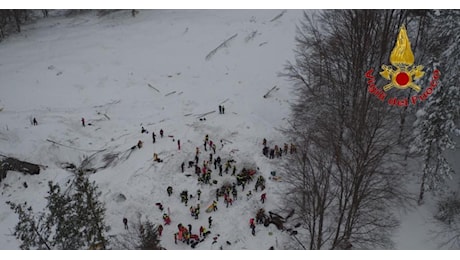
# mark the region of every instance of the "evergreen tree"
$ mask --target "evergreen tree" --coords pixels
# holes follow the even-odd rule
[[[139,215],[139,220],[131,225],[130,229],[119,235],[115,237],[112,244],[114,249],[121,250],[156,250],[165,249],[161,246],[158,231],[158,225],[154,225],[151,221],[147,220],[142,222],[140,219],[141,218]]]
[[[148,219],[147,221],[142,224],[139,228],[139,234],[140,242],[137,248],[135,249],[148,250],[156,250],[161,249],[160,242],[158,234],[158,226],[153,225]]]
[[[443,11],[430,12],[431,23],[430,34],[432,39],[428,44],[426,51],[433,55],[432,65],[428,67],[426,75],[432,75],[432,78],[425,76],[424,86],[427,86],[425,90],[434,84],[436,84],[431,95],[428,96],[422,107],[417,113],[417,119],[414,130],[415,140],[413,148],[422,156],[423,160],[420,191],[418,200],[419,204],[423,202],[424,194],[425,190],[438,190],[446,180],[451,178],[454,172],[445,157],[445,149],[454,149],[455,143],[451,136],[458,131],[457,123],[460,115],[460,82],[457,74],[460,69],[460,46],[458,43],[460,40],[460,10],[441,10]],[[441,77],[436,80],[438,71]]]
[[[81,170],[71,184],[63,193],[59,185],[49,181],[49,189],[47,199],[46,211],[36,214],[33,213],[32,207],[27,207],[27,203],[19,204],[8,202],[9,206],[19,215],[19,221],[15,228],[14,236],[21,241],[20,249],[68,249],[73,250],[78,249],[99,248],[104,249],[109,245],[104,233],[110,228],[104,224],[105,208],[103,204],[98,200],[100,193],[97,189],[97,185],[93,182],[91,183]]]

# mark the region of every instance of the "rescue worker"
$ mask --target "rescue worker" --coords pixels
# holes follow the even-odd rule
[[[173,191],[173,188],[170,186],[168,186],[167,189],[168,196],[172,196],[171,195]]]
[[[128,221],[126,217],[124,218],[123,219],[124,227],[127,231],[128,229]]]
[[[162,235],[163,227],[161,224],[158,226],[158,233],[160,237]]]
[[[261,199],[260,199],[263,204],[266,198],[266,193],[262,193],[264,194],[261,194]]]

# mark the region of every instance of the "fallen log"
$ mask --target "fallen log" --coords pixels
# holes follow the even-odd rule
[[[209,60],[218,50],[224,47],[228,47],[228,43],[238,35],[239,34],[235,34],[223,42],[209,53],[206,55],[205,60]]]
[[[276,85],[268,91],[264,96],[263,94],[263,98],[267,98],[272,91],[276,89],[277,86]]]
[[[171,91],[173,92],[170,92],[164,95],[167,96],[171,95],[177,92],[175,91]]]
[[[203,117],[210,114],[215,112],[215,110],[212,111],[195,116],[198,118]]]
[[[158,92],[160,92],[160,91],[149,83],[148,82],[148,86],[152,88]]]
[[[270,22],[273,22],[283,16],[287,11],[288,10],[283,10],[282,12],[272,19],[271,18]]]
[[[4,179],[5,178],[8,171],[15,171],[30,175],[38,175],[40,172],[40,165],[39,165],[32,163],[23,161],[10,157],[3,157],[3,159],[0,159],[0,181]]]

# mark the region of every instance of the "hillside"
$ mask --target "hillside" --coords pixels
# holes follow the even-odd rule
[[[201,225],[208,227],[208,217],[212,215],[211,237],[196,246],[198,250],[221,249],[298,249],[299,245],[289,235],[273,226],[257,225],[255,237],[251,233],[249,222],[259,208],[275,211],[281,206],[280,193],[283,189],[283,181],[274,181],[270,173],[277,170],[280,158],[271,160],[262,155],[262,139],[266,138],[270,147],[288,142],[277,130],[284,125],[289,114],[289,101],[295,99],[290,83],[278,76],[286,62],[294,59],[296,26],[303,15],[301,10],[142,10],[133,18],[130,11],[115,12],[99,17],[93,12],[68,17],[60,16],[58,11],[50,12],[50,17],[25,26],[22,33],[14,35],[0,43],[0,110],[0,154],[41,165],[41,174],[31,176],[11,171],[1,183],[0,210],[0,249],[19,249],[19,243],[11,234],[18,218],[5,202],[29,202],[37,212],[44,207],[48,180],[63,184],[74,176],[64,167],[70,164],[78,165],[90,157],[89,168],[96,169],[89,177],[99,185],[106,208],[106,223],[112,228],[108,235],[117,235],[125,232],[122,220],[125,216],[131,224],[140,217],[163,225],[162,215],[169,210],[172,223],[164,228],[161,246],[174,250],[189,250],[190,246],[181,242],[175,244],[173,235],[177,230],[177,224],[192,225],[195,234]],[[217,184],[200,184],[192,168],[187,167],[188,162],[194,160],[196,148],[200,149],[200,164],[209,158],[210,150],[204,151],[203,141],[206,135],[217,145],[215,156],[220,156],[223,162],[233,159],[238,172],[245,167],[257,169],[256,176],[263,176],[267,181],[266,189],[267,201],[263,204],[259,199],[262,191],[253,191],[253,197],[246,198],[247,191],[254,188],[254,182],[249,184],[244,191],[238,186],[238,198],[228,209],[220,197],[217,211],[209,213],[203,211],[215,200],[216,189],[223,184],[237,181],[230,173],[219,176],[213,166],[212,178]],[[437,242],[431,237],[433,200],[428,197],[426,205],[401,213],[402,226],[395,236],[396,249],[437,249]],[[202,208],[199,220],[190,217],[189,206],[198,204]],[[181,203],[179,194],[183,189],[194,195],[187,206]],[[140,139],[145,145],[140,149],[131,149]],[[154,152],[162,159],[162,163],[153,162]],[[167,186],[173,186],[173,195],[169,197],[166,191]],[[108,164],[104,157],[110,155],[115,159]],[[225,114],[219,114],[219,105],[225,106]],[[34,117],[39,121],[36,127],[30,123]],[[199,188],[202,192],[200,201],[195,195]],[[155,203],[162,203],[165,209],[160,211]],[[152,130],[156,135],[156,142],[152,143]],[[183,161],[186,166],[183,174],[180,166]],[[160,137],[159,130],[164,129],[164,138]],[[412,186],[416,190],[418,186],[415,180]],[[149,133],[141,133],[141,126]],[[85,117],[85,128],[80,122]],[[181,143],[180,151],[177,146],[179,139]]]
[[[267,178],[274,165],[261,155],[262,139],[267,138],[271,146],[285,142],[275,129],[282,125],[289,111],[290,87],[282,78],[277,77],[285,62],[293,56],[295,25],[301,15],[301,10],[274,10],[218,11],[142,10],[135,18],[129,11],[117,12],[101,17],[89,13],[67,18],[52,16],[25,27],[23,32],[8,39],[0,45],[2,89],[0,105],[4,109],[0,114],[0,153],[46,166],[39,176],[27,176],[11,171],[3,182],[0,206],[0,219],[1,249],[18,248],[18,242],[10,234],[18,218],[4,202],[9,200],[18,202],[27,201],[38,211],[44,206],[48,180],[64,183],[73,176],[61,166],[68,163],[79,165],[83,159],[96,153],[95,168],[104,165],[100,158],[105,154],[119,154],[119,158],[140,140],[144,141],[144,148],[132,152],[128,159],[121,159],[109,167],[99,170],[90,177],[98,183],[107,209],[107,223],[112,227],[111,236],[123,232],[122,217],[134,222],[139,214],[157,223],[162,223],[162,213],[155,205],[158,201],[171,210],[172,225],[165,227],[162,245],[169,249],[190,249],[188,245],[174,244],[173,235],[178,223],[191,224],[196,231],[200,225],[207,225],[207,213],[203,212],[199,220],[192,219],[188,212],[189,208],[180,203],[179,192],[185,189],[194,194],[200,187],[203,192],[201,201],[191,200],[190,204],[200,203],[204,209],[214,200],[216,187],[226,181],[234,181],[235,176],[212,174],[218,185],[199,185],[195,176],[186,177],[193,169],[186,169],[186,173],[181,173],[180,164],[194,159],[196,146],[203,150],[203,140],[206,134],[218,145],[216,153],[224,161],[233,158],[239,171],[243,165],[257,165],[260,174]],[[258,192],[248,202],[242,192],[232,207],[227,209],[222,201],[217,212],[212,213],[214,225],[211,230],[213,235],[220,234],[219,242],[211,245],[211,238],[196,249],[216,249],[222,245],[227,249],[266,249],[273,246],[281,247],[286,237],[272,225],[268,228],[258,228],[255,238],[250,233],[248,222],[260,205]],[[279,187],[278,183],[267,183],[268,200],[265,206],[268,210],[277,208],[276,191]],[[159,164],[152,161],[153,152],[165,161]],[[166,188],[170,184],[174,189],[174,196],[167,197]],[[278,86],[267,99],[262,96],[274,86]],[[225,114],[218,114],[219,104],[225,105]],[[152,143],[151,130],[157,134],[157,143]],[[117,196],[122,193],[127,201],[117,202]],[[32,117],[37,117],[38,126],[31,126]],[[159,129],[165,130],[165,138],[159,138]],[[181,139],[182,147],[178,152],[176,139]],[[82,127],[80,120],[83,116],[86,120],[86,127]],[[141,126],[148,130],[150,134],[141,134]],[[200,161],[209,157],[209,153],[202,153]],[[198,120],[207,112],[206,121]],[[229,38],[228,43],[216,48]],[[27,182],[28,188],[23,188],[23,182]]]

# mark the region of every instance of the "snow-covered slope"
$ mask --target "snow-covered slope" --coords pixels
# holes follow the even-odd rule
[[[217,144],[217,154],[224,160],[234,158],[238,165],[253,164],[260,168],[259,173],[268,178],[272,163],[261,155],[261,140],[266,137],[271,145],[281,145],[284,141],[274,128],[282,126],[289,111],[290,87],[278,74],[287,60],[293,57],[295,26],[303,12],[299,10],[207,10],[142,10],[134,19],[129,11],[122,11],[98,18],[93,12],[68,18],[51,17],[25,27],[23,32],[8,39],[0,44],[0,76],[2,83],[0,90],[0,153],[47,166],[38,176],[28,176],[12,171],[2,183],[0,202],[0,249],[18,249],[18,241],[10,234],[18,218],[4,202],[9,200],[17,202],[28,201],[37,212],[44,206],[48,180],[64,182],[73,176],[61,168],[62,163],[78,163],[99,150],[123,154],[140,140],[144,141],[144,148],[134,151],[126,161],[120,160],[115,166],[100,170],[90,177],[98,183],[107,209],[107,223],[112,227],[111,234],[124,233],[122,217],[134,222],[139,213],[156,223],[162,223],[162,213],[154,204],[160,202],[171,211],[172,225],[165,228],[161,244],[168,249],[191,249],[185,244],[174,244],[173,234],[177,229],[177,223],[192,224],[194,232],[202,225],[207,226],[208,214],[213,216],[212,236],[220,235],[215,245],[210,238],[199,245],[196,249],[218,249],[221,245],[226,249],[266,249],[272,246],[280,249],[286,236],[271,226],[267,228],[258,227],[256,237],[251,236],[248,221],[262,205],[259,200],[260,192],[255,193],[252,199],[246,200],[245,193],[240,192],[238,200],[228,209],[220,199],[218,211],[211,214],[202,212],[199,221],[191,218],[188,207],[180,203],[179,192],[186,188],[193,195],[199,187],[203,192],[201,200],[191,199],[188,206],[200,203],[203,210],[215,199],[215,189],[226,180],[233,182],[235,177],[212,175],[219,185],[199,185],[191,169],[181,174],[180,164],[194,159],[196,146],[203,150],[203,140],[206,134]],[[266,209],[271,210],[277,207],[276,195],[277,183],[268,183]],[[164,162],[159,164],[153,162],[152,154],[157,152]],[[174,195],[168,198],[165,188],[170,185],[174,187]],[[269,98],[262,97],[273,86],[278,86]],[[118,193],[126,195],[127,201],[117,202]],[[226,114],[220,115],[217,107],[224,104]],[[151,131],[157,133],[157,142],[152,144]],[[38,126],[31,126],[30,119],[37,117]],[[201,115],[212,111],[203,122],[199,120]],[[148,130],[150,134],[141,134],[141,124]],[[206,152],[200,156],[200,163],[210,155]],[[159,138],[159,129],[165,130],[165,138]],[[80,120],[84,116],[87,126],[82,128]],[[182,146],[179,152],[176,142],[179,138]],[[25,181],[29,184],[27,190],[21,185]],[[52,140],[63,145],[54,144],[46,140]],[[224,46],[217,47],[230,38]]]
[[[11,234],[18,218],[6,205],[5,201],[28,202],[39,212],[44,206],[48,180],[63,183],[72,178],[72,174],[62,168],[63,163],[79,164],[86,157],[95,155],[94,167],[103,166],[102,155],[112,153],[124,158],[107,168],[99,170],[89,178],[97,182],[106,206],[106,223],[112,227],[110,236],[124,233],[122,218],[126,217],[132,224],[140,215],[160,225],[163,214],[154,203],[162,203],[171,216],[172,224],[164,228],[161,245],[168,249],[191,249],[187,244],[175,244],[173,235],[179,223],[193,226],[192,233],[196,233],[201,225],[208,226],[207,216],[213,217],[212,236],[198,245],[197,249],[267,249],[272,246],[276,249],[288,249],[294,241],[272,225],[265,227],[259,224],[253,237],[248,223],[258,209],[275,210],[279,207],[279,194],[283,183],[268,180],[271,171],[276,169],[278,160],[269,160],[261,155],[262,139],[267,138],[271,147],[286,142],[276,129],[285,124],[289,111],[289,100],[293,99],[290,84],[278,76],[287,60],[293,61],[295,27],[302,15],[302,10],[142,10],[133,18],[130,11],[120,11],[101,17],[92,12],[68,18],[55,15],[24,27],[22,33],[13,36],[0,43],[0,130],[0,154],[47,166],[38,176],[27,176],[17,172],[10,172],[0,185],[0,249],[19,249],[19,242]],[[192,169],[185,167],[185,173],[181,173],[180,163],[194,160],[196,146],[203,150],[203,140],[206,134],[217,144],[216,156],[236,160],[238,171],[247,164],[259,168],[258,173],[267,179],[267,200],[264,205],[259,201],[260,191],[248,200],[244,194],[255,186],[253,182],[242,192],[240,187],[237,201],[227,209],[221,198],[217,212],[205,213],[204,209],[215,199],[215,190],[225,181],[234,182],[235,178],[229,175],[217,176],[215,169],[211,178],[218,181],[217,185],[200,185]],[[433,227],[430,223],[432,202],[413,211],[401,213],[402,226],[395,236],[396,247],[403,249],[436,249],[437,244],[430,235]],[[193,197],[187,206],[180,202],[179,193],[185,189],[194,195],[199,188],[203,191],[200,201]],[[198,221],[190,216],[189,207],[200,203],[202,211]],[[144,148],[130,152],[139,139],[144,141]],[[200,154],[200,164],[209,158],[209,151]],[[158,153],[163,163],[153,163],[153,153]],[[174,187],[174,196],[167,197],[166,186]],[[157,142],[152,144],[151,131],[157,133]],[[218,105],[224,105],[226,114],[219,114]],[[275,86],[275,90],[266,99],[262,96]],[[32,117],[37,117],[38,126],[31,126]],[[80,121],[83,116],[88,126],[83,128]],[[160,138],[159,129],[165,130],[165,138]],[[150,134],[140,134],[142,125]],[[178,139],[182,142],[180,152],[176,143]],[[118,200],[121,193],[126,197],[125,201]]]

